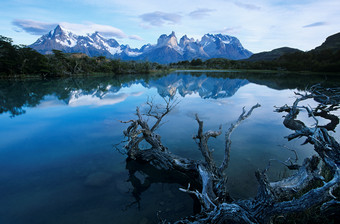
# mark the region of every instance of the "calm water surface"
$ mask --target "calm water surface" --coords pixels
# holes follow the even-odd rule
[[[178,98],[180,103],[166,119],[166,123],[158,130],[162,137],[163,142],[173,153],[195,159],[202,158],[192,137],[197,131],[197,122],[193,119],[196,112],[205,123],[205,128],[215,130],[222,124],[225,130],[238,118],[244,105],[247,109],[259,102],[263,106],[254,111],[252,116],[239,126],[232,135],[232,147],[228,181],[231,195],[237,198],[247,198],[255,195],[257,187],[254,171],[265,167],[270,159],[284,160],[295,155],[279,145],[285,145],[298,151],[300,164],[306,156],[313,154],[311,146],[300,146],[303,140],[288,142],[283,138],[291,132],[282,125],[282,114],[274,113],[274,107],[293,103],[294,93],[317,81],[307,76],[301,79],[263,78],[241,74],[176,72],[163,77],[154,77],[142,76],[133,78],[126,76],[116,78],[105,76],[86,78],[73,78],[50,80],[0,81],[0,137],[0,223],[144,223],[157,223],[157,211],[161,217],[171,221],[194,213],[193,199],[188,195],[179,191],[180,185],[159,180],[156,175],[150,178],[142,171],[132,165],[127,166],[125,156],[114,150],[113,145],[123,139],[122,132],[126,126],[118,121],[133,119],[136,106],[144,108],[147,98],[153,98],[155,103],[162,103],[162,97]],[[269,174],[272,181],[290,174],[280,163],[273,163]],[[215,149],[215,159],[219,162],[223,156],[224,138],[220,137],[211,141],[210,146]],[[303,119],[308,124],[313,124],[313,120]],[[312,101],[307,101],[311,106],[316,104]],[[329,82],[336,85],[338,80]]]

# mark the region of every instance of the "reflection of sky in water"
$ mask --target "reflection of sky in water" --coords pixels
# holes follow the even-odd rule
[[[6,114],[0,115],[0,190],[2,194],[0,205],[0,222],[5,223],[11,221],[19,223],[25,220],[33,220],[27,223],[72,223],[76,220],[86,220],[90,223],[106,223],[119,220],[122,215],[132,222],[145,218],[153,222],[160,198],[164,198],[164,188],[162,184],[154,185],[142,195],[141,210],[134,208],[122,211],[123,207],[133,201],[131,194],[131,186],[126,182],[127,178],[124,156],[114,151],[112,145],[121,140],[123,130],[126,126],[118,121],[133,119],[136,106],[144,108],[146,99],[151,96],[157,104],[163,102],[158,94],[162,88],[161,84],[146,87],[140,83],[112,92],[85,94],[79,90],[72,92],[67,100],[60,101],[54,95],[47,95],[37,107],[26,108],[26,114],[11,118]],[[202,99],[204,91],[181,91],[187,93],[184,98],[177,92],[175,96],[179,98],[180,103],[169,116],[165,118],[166,123],[158,130],[165,145],[174,153],[190,158],[201,159],[200,153],[191,137],[197,132],[197,125],[193,114],[198,113],[205,123],[205,129],[217,129],[221,123],[225,131],[232,122],[236,120],[245,106],[247,110],[256,103],[263,105],[254,111],[252,116],[239,126],[232,135],[232,146],[230,167],[228,171],[230,192],[236,197],[246,197],[253,196],[257,188],[254,171],[267,165],[269,159],[285,160],[293,154],[277,145],[285,145],[298,150],[300,159],[313,153],[310,146],[300,146],[303,140],[286,141],[283,137],[291,133],[282,124],[282,114],[274,113],[274,106],[290,105],[295,100],[293,90],[274,90],[265,86],[244,83],[240,86],[234,86],[237,91],[232,97]],[[182,201],[176,201],[176,198],[184,198],[183,216],[191,214],[192,210],[190,197],[177,191],[178,186],[166,185],[166,194],[172,195],[168,201],[163,202],[161,207],[168,207],[173,214],[178,213],[175,208]],[[113,176],[105,186],[97,188],[90,188],[84,185],[86,178],[95,172],[106,172]],[[216,161],[222,161],[224,141],[222,136],[211,141],[210,146],[215,149]],[[286,170],[278,163],[274,164],[269,174],[274,179],[286,174]],[[191,88],[195,83],[187,82],[187,86]],[[309,124],[313,124],[312,119],[304,119]],[[313,101],[307,103],[313,106]]]
[[[120,89],[119,93],[108,92],[100,96],[93,94],[88,94],[84,93],[80,90],[71,92],[71,95],[67,103],[63,102],[52,96],[45,96],[44,100],[37,106],[38,108],[58,106],[66,105],[71,107],[88,106],[98,106],[113,105],[125,101],[129,97],[137,96],[137,97],[142,95],[144,91],[138,91],[142,86],[134,85],[130,88],[124,88]],[[136,91],[130,91],[134,89]]]

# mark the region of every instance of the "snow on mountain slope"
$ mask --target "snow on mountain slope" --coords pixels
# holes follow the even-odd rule
[[[84,53],[90,56],[98,56],[102,55],[104,56],[111,57],[120,54],[122,51],[121,47],[116,40],[112,39],[107,39],[102,36],[97,32],[83,36],[76,35],[62,27],[59,24],[56,28],[40,38],[34,43],[29,46],[41,53],[46,54],[51,54],[53,49],[61,50],[67,53]]]
[[[139,49],[132,49],[127,45],[121,45],[114,39],[107,39],[97,32],[83,36],[74,34],[59,25],[47,34],[41,37],[34,43],[29,46],[43,54],[51,54],[53,49],[60,50],[67,53],[84,53],[90,56],[105,56],[109,58],[119,58],[123,60],[147,60],[152,62],[165,63],[177,62],[183,60],[191,60],[197,58],[205,59],[214,58],[226,58],[235,60],[248,58],[253,54],[245,49],[237,38],[231,36],[219,34],[206,34],[199,40],[195,40],[185,35],[178,41],[174,31],[169,35],[164,34],[159,37],[155,45],[148,44],[143,46]]]

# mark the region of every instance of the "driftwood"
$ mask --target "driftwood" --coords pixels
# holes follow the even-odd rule
[[[213,159],[213,151],[208,148],[208,140],[212,137],[216,138],[222,134],[221,126],[217,131],[204,131],[204,122],[196,115],[196,120],[198,124],[198,131],[194,138],[203,157],[203,161],[184,158],[172,154],[161,142],[161,137],[154,132],[160,125],[163,118],[177,105],[177,101],[165,100],[165,107],[156,106],[148,100],[148,109],[143,115],[138,107],[136,111],[137,119],[124,122],[129,124],[128,128],[123,132],[127,139],[124,149],[126,153],[128,163],[133,162],[150,166],[162,173],[168,178],[184,186],[178,190],[186,192],[196,198],[201,208],[196,215],[178,221],[175,223],[272,223],[274,217],[283,217],[287,214],[298,212],[317,207],[325,215],[336,214],[339,210],[339,197],[333,193],[339,186],[340,145],[327,131],[333,131],[340,119],[330,113],[338,108],[340,100],[338,94],[326,95],[329,91],[334,93],[335,90],[324,91],[320,86],[313,86],[306,94],[296,93],[297,98],[291,107],[287,105],[276,108],[275,112],[285,112],[284,125],[295,132],[287,136],[287,140],[304,137],[307,143],[312,144],[317,155],[305,159],[301,166],[296,164],[297,156],[294,164],[290,159],[281,163],[298,171],[294,175],[276,182],[269,182],[266,173],[270,166],[263,170],[258,170],[255,174],[259,184],[257,196],[253,199],[243,200],[235,200],[229,195],[226,183],[228,179],[225,172],[229,165],[231,145],[231,135],[234,129],[244,120],[249,117],[256,108],[260,107],[259,103],[255,105],[247,112],[244,108],[238,119],[225,133],[225,144],[224,159],[219,167]],[[309,116],[316,121],[314,126],[308,127],[302,122],[296,119],[301,110],[306,110]],[[299,105],[302,101],[313,98],[320,103],[316,108]],[[329,124],[322,126],[318,125],[318,116],[330,120]],[[144,140],[152,146],[148,149],[140,149],[140,143]],[[321,175],[321,167],[327,168],[329,176],[325,178]],[[150,124],[149,118],[154,118],[154,124]],[[130,177],[134,178],[133,171]],[[166,223],[165,219],[160,222]]]

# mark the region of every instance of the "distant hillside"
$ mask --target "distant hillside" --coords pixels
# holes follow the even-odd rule
[[[293,48],[285,47],[281,47],[283,48],[278,48],[268,52],[262,52],[254,54],[249,58],[245,60],[248,61],[255,62],[258,61],[272,61],[280,58],[282,55],[292,53],[301,52],[301,50]]]
[[[325,42],[320,46],[315,48],[315,50],[324,50],[328,49],[335,50],[340,50],[340,31],[339,33],[332,35],[326,38]]]
[[[284,56],[285,58],[290,55],[295,53],[299,54],[304,52],[298,49],[286,47],[281,47],[283,48],[278,48],[268,52],[262,52],[254,54],[250,57],[244,60],[246,61],[253,62],[268,61],[272,61],[280,59],[280,57]],[[304,53],[310,53],[315,51],[319,51],[330,50],[335,51],[340,50],[340,33],[337,33],[326,38],[325,42],[320,46],[317,47],[313,50]]]

